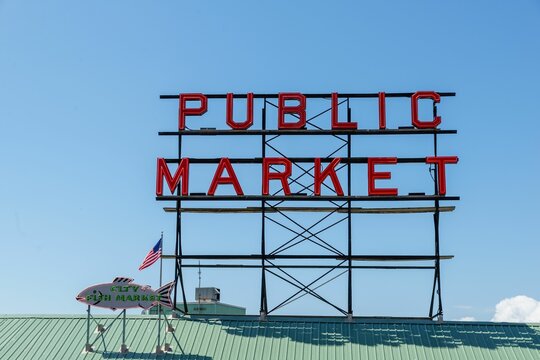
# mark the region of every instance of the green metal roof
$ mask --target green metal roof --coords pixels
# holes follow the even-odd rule
[[[2,315],[0,319],[0,359],[107,359],[114,358],[149,359],[258,359],[473,359],[491,360],[496,359],[540,359],[540,325],[466,322],[445,322],[441,324],[420,320],[380,319],[355,319],[352,323],[336,318],[291,318],[273,317],[263,323],[251,316],[237,317],[175,319],[171,320],[180,343],[185,353],[181,353],[169,334],[166,341],[171,343],[175,352],[157,356],[154,352],[157,341],[157,316],[127,316],[126,343],[131,351],[127,354],[120,353],[122,323],[119,319],[112,323],[113,317],[96,317],[96,321],[108,327],[104,334],[106,349],[99,338],[95,345],[96,353],[82,353],[86,340],[86,318],[82,316],[18,316]],[[91,323],[92,339],[96,338],[96,323]]]

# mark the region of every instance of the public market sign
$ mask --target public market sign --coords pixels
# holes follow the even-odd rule
[[[349,114],[347,119],[339,117],[338,106],[351,95],[334,93],[326,94],[331,102],[329,121],[327,129],[306,130],[306,126],[309,122],[306,113],[309,98],[322,98],[326,95],[306,95],[299,93],[280,93],[276,96],[250,93],[239,95],[228,93],[225,98],[226,104],[223,114],[223,122],[228,130],[202,129],[194,132],[186,127],[187,120],[195,122],[209,110],[209,99],[218,97],[199,93],[185,93],[178,95],[179,102],[178,119],[178,135],[188,135],[199,132],[198,135],[237,135],[241,133],[260,135],[314,134],[315,133],[336,135],[375,134],[421,134],[442,132],[437,128],[444,120],[434,111],[433,117],[428,119],[419,119],[419,100],[430,101],[434,104],[441,102],[441,95],[433,91],[418,91],[410,94],[410,129],[387,129],[386,102],[392,97],[403,97],[403,94],[387,94],[383,92],[376,94],[355,94],[367,98],[376,98],[378,109],[378,119],[362,119],[362,124],[373,124],[374,128],[361,128],[358,121],[352,121]],[[281,199],[294,197],[290,189],[292,170],[295,160],[287,157],[265,157],[258,159],[261,167],[261,191],[259,196],[246,196],[230,159],[222,156],[217,164],[212,179],[208,179],[208,187],[203,196],[209,198],[232,200],[230,197],[214,196],[219,186],[232,186],[237,198],[253,199],[270,197],[270,181],[279,181],[283,195]],[[190,196],[190,157],[183,157],[179,159],[157,158],[156,196],[158,200],[177,200]],[[366,157],[358,161],[367,164],[367,199],[393,198],[398,196],[398,188],[383,187],[382,181],[391,179],[392,175],[390,171],[381,171],[376,168],[380,165],[394,165],[402,161],[396,157]],[[337,174],[337,167],[344,160],[340,157],[324,158],[314,157],[311,166],[313,170],[313,197],[321,196],[321,186],[325,180],[330,180],[336,197],[344,197],[344,192]],[[446,180],[446,165],[458,163],[458,157],[434,154],[420,159],[425,164],[435,166],[437,179],[436,196],[445,196],[447,191]],[[273,119],[263,119],[263,129],[252,130],[254,123],[254,98],[277,97],[277,117]],[[235,102],[237,98],[245,99],[246,112],[245,118],[239,119],[234,115]],[[169,192],[172,196],[165,195],[164,182]],[[171,163],[177,163],[176,170],[169,167]],[[265,127],[268,121],[271,127]]]

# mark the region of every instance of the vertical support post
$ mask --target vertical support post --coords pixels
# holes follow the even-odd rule
[[[125,335],[126,325],[125,327],[126,321],[126,311],[124,308],[123,312],[123,316],[122,331],[122,344],[125,345]]]
[[[260,320],[265,320],[268,312],[266,285],[265,252],[266,254],[265,245],[265,230],[266,214],[265,210],[266,206],[266,202],[263,199],[261,202],[261,291],[260,314]],[[264,160],[266,153],[266,135],[263,133],[261,136],[261,155]],[[264,102],[262,112],[262,131],[266,130],[266,98],[263,99]]]
[[[347,313],[348,320],[352,320],[353,312],[352,280],[352,218],[351,211],[352,203],[350,200],[347,202],[348,242],[348,308]],[[348,196],[350,197],[352,193],[351,190],[352,179],[351,178],[351,162],[349,161],[347,165],[347,180]],[[350,160],[351,156],[351,137],[350,133],[347,137],[347,156]],[[347,121],[351,123],[351,109],[349,105],[349,100],[347,97]]]
[[[86,342],[84,351],[87,352],[94,352],[90,343],[90,327],[91,315],[90,313],[91,309],[90,305],[88,305],[87,310],[87,325],[86,338]]]
[[[440,239],[439,234],[440,212],[440,207],[439,200],[435,200],[434,226],[435,238],[436,264],[436,275],[437,283],[438,305],[438,309],[437,314],[441,321],[443,316],[442,294],[441,287],[440,264]],[[436,195],[439,195],[438,186],[438,166],[439,165],[435,164],[435,177]],[[434,137],[435,156],[437,156],[437,135],[435,132]],[[434,104],[434,112],[436,115],[436,108]]]
[[[122,342],[120,350],[121,353],[128,353],[128,348],[126,344],[126,310],[125,308],[122,312],[123,317],[122,322]]]
[[[178,278],[179,268],[179,260],[177,257],[180,253],[180,238],[179,234],[181,217],[180,206],[181,208],[181,202],[176,200],[176,221],[175,244],[175,274],[174,281],[175,283],[173,297],[174,304],[173,308],[176,309],[177,299]],[[181,144],[181,139],[180,141],[182,135],[178,135],[178,156],[181,160],[181,150],[180,152]],[[177,194],[181,194],[180,189],[180,183],[177,189]]]
[[[182,235],[181,237],[182,214],[180,210],[181,206],[181,201],[178,200],[176,203],[176,226],[175,263],[175,273],[174,300],[173,309],[177,310],[177,296],[178,282],[180,282],[180,287],[181,289],[184,308],[182,312],[186,315],[188,313],[182,272],[182,261],[181,257],[183,253],[182,248]],[[178,134],[178,158],[181,159],[182,157],[182,135]],[[180,182],[177,188],[177,195],[181,195]]]
[[[440,269],[440,243],[439,232],[440,210],[440,205],[439,200],[434,200],[435,210],[433,217],[434,222],[435,264],[434,279],[429,316],[433,319],[433,310],[435,299],[435,293],[437,294],[438,302],[438,307],[436,315],[441,322],[443,318],[443,312],[441,288]],[[435,195],[439,195],[438,178],[438,165],[434,164],[433,174],[434,184],[434,191]],[[438,150],[437,133],[434,133],[434,144],[433,142],[434,150],[434,156],[437,156]],[[435,102],[433,104],[433,116],[437,117],[437,108]]]
[[[162,307],[158,306],[158,317],[157,334],[157,338],[156,353],[158,354],[163,352],[161,345],[161,308]]]

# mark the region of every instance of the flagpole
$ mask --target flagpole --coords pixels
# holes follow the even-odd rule
[[[161,331],[161,305],[162,304],[158,303],[158,344],[156,349],[156,353],[160,353],[162,352],[161,345],[161,341],[160,337]],[[162,258],[163,252],[163,232],[162,230],[160,239],[161,243],[160,266],[160,273],[159,286],[161,289],[162,283],[162,262],[163,256]]]
[[[161,243],[161,247],[160,264],[160,274],[159,287],[163,286],[162,285],[162,268],[163,250],[163,230],[161,233],[161,239],[160,237]]]

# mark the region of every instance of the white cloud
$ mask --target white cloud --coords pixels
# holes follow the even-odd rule
[[[540,322],[540,302],[527,296],[521,295],[501,300],[496,306],[495,313],[491,321],[502,322],[521,322],[536,323]]]
[[[461,318],[457,321],[475,321],[477,320],[473,317],[469,316],[466,316]]]

